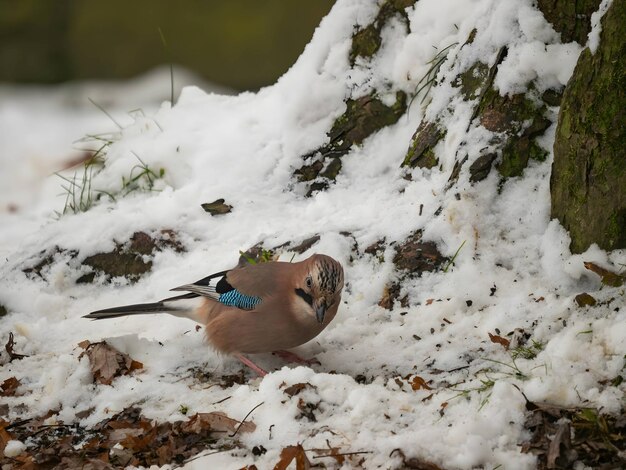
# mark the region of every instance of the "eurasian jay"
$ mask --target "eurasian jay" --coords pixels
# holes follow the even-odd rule
[[[256,264],[249,264],[213,274],[193,283],[174,288],[173,291],[186,291],[187,293],[152,303],[130,305],[95,311],[83,317],[98,320],[130,315],[165,313],[192,319],[206,326],[207,340],[217,351],[232,355],[263,377],[267,373],[242,354],[278,352],[285,357],[298,357],[285,351],[307,342],[318,335],[334,319],[339,306],[344,280],[343,269],[340,263],[326,255],[315,254],[303,261],[293,263],[276,261]]]

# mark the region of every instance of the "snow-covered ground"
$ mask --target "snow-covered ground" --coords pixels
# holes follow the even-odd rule
[[[222,411],[236,420],[261,403],[251,416],[257,431],[239,436],[245,448],[194,460],[187,468],[238,468],[250,463],[270,469],[285,446],[302,443],[305,449],[337,447],[344,452],[364,452],[344,466],[364,459],[365,468],[392,468],[402,462],[397,451],[449,468],[534,468],[535,458],[519,450],[525,438],[525,395],[532,401],[595,407],[614,413],[623,408],[625,386],[605,383],[621,373],[626,352],[625,290],[602,287],[598,277],[584,268],[583,261],[617,267],[626,263],[625,251],[606,253],[592,246],[583,256],[570,254],[568,235],[550,216],[549,182],[551,161],[531,162],[522,177],[508,179],[500,188],[496,170],[485,180],[472,186],[466,164],[452,190],[444,190],[461,144],[473,161],[491,136],[484,128],[466,129],[473,109],[447,81],[430,91],[430,105],[422,110],[417,99],[397,124],[384,128],[346,155],[335,185],[306,199],[304,185],[295,181],[292,172],[303,164],[301,156],[325,144],[332,122],[345,111],[344,99],[376,91],[390,104],[399,89],[412,94],[436,52],[456,42],[440,74],[452,78],[479,59],[490,65],[502,44],[510,48],[494,82],[502,92],[518,92],[531,80],[545,89],[566,84],[582,47],[563,43],[530,0],[421,0],[408,11],[410,33],[400,19],[393,19],[382,31],[383,45],[372,62],[349,67],[348,54],[353,26],[369,24],[378,10],[374,1],[340,0],[321,24],[299,60],[273,87],[234,96],[207,93],[196,87],[184,88],[173,108],[167,102],[153,110],[126,93],[121,104],[126,110],[141,107],[143,112],[124,115],[113,105],[121,130],[98,110],[65,112],[55,107],[69,95],[55,92],[22,97],[23,108],[12,90],[2,91],[1,122],[0,303],[11,312],[0,321],[2,342],[14,331],[17,351],[29,357],[3,365],[0,382],[14,375],[21,383],[16,396],[2,399],[10,406],[9,421],[58,409],[57,420],[91,425],[134,404],[150,419],[182,420],[181,405],[194,412]],[[192,322],[165,316],[126,318],[94,323],[80,317],[95,309],[164,298],[170,289],[235,265],[241,251],[260,242],[268,248],[318,235],[322,238],[297,260],[316,252],[331,255],[344,264],[347,282],[340,310],[331,327],[297,353],[318,358],[321,366],[288,367],[272,356],[258,355],[255,362],[274,371],[261,380],[250,374],[248,383],[224,389],[194,380],[193,367],[217,374],[238,372],[240,364],[209,349]],[[92,177],[92,188],[116,194],[141,159],[149,168],[165,171],[151,192],[136,191],[113,202],[106,197],[87,212],[56,217],[54,211],[63,210],[61,179],[48,175],[72,158],[72,142],[84,135],[105,132],[114,143],[108,148],[105,169]],[[151,272],[134,285],[120,278],[111,283],[75,284],[85,270],[68,253],[76,250],[79,259],[112,249],[138,231],[153,233],[174,229],[186,252],[157,252]],[[418,229],[449,258],[464,244],[450,269],[421,275],[402,284],[411,305],[387,310],[377,306],[386,285],[395,280],[392,242],[401,242]],[[111,385],[93,385],[89,364],[76,344],[85,339],[95,342],[103,339],[145,365],[142,372],[116,379]],[[412,134],[423,119],[442,115],[447,134],[436,150],[442,169],[413,169],[409,180],[401,166]],[[513,360],[512,353],[490,340],[489,334],[505,336],[521,328],[537,346],[535,358]],[[230,214],[212,218],[199,205],[222,198],[234,208]],[[40,278],[23,273],[56,247],[62,248]],[[383,238],[387,244],[383,261],[362,251]],[[299,417],[298,398],[315,405],[315,421]],[[599,301],[596,307],[579,308],[573,298],[586,291]],[[314,386],[291,398],[282,389],[298,382]],[[422,377],[431,389],[413,390],[408,375]],[[551,152],[555,123],[540,142]],[[474,27],[478,31],[472,44],[460,49]],[[261,444],[268,452],[255,458],[250,449]],[[87,417],[77,418],[76,413],[94,408]],[[554,123],[559,109],[550,110]]]

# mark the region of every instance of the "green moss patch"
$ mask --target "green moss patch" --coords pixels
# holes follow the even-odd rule
[[[150,271],[152,267],[152,258],[156,252],[168,249],[180,252],[185,250],[184,246],[178,241],[176,233],[172,230],[165,229],[152,236],[144,232],[135,232],[130,239],[124,242],[117,242],[113,250],[92,255],[81,260],[79,252],[75,250],[69,250],[58,247],[43,251],[36,257],[37,261],[22,270],[30,278],[38,277],[48,281],[49,268],[56,263],[64,263],[75,269],[79,264],[87,268],[86,273],[77,279],[76,283],[90,283],[99,275],[104,275],[108,280],[112,277],[125,277],[132,282],[136,281],[144,274]]]
[[[587,48],[582,52],[572,76],[564,91],[555,138],[554,157],[551,180],[551,212],[571,234],[571,250],[576,253],[584,252],[593,242],[607,250],[626,248],[626,161],[626,80],[626,42],[626,2],[614,2],[602,19],[602,30],[599,46],[594,56]]]
[[[114,277],[124,277],[133,282],[137,281],[142,275],[150,271],[152,267],[152,261],[150,257],[155,252],[167,248],[180,252],[184,250],[182,246],[177,240],[173,231],[169,230],[160,232],[160,235],[154,238],[144,232],[137,232],[125,243],[117,243],[115,249],[109,252],[99,253],[88,257],[83,260],[82,264],[94,270],[78,279],[77,283],[92,282],[96,274],[104,274],[107,278]]]
[[[489,66],[481,62],[477,62],[464,72],[459,75],[453,82],[453,86],[457,86],[461,88],[464,98],[468,100],[474,99],[480,96],[481,92],[487,83],[489,74]]]
[[[376,94],[367,95],[357,99],[347,99],[346,104],[346,111],[337,119],[328,133],[329,143],[322,147],[304,156],[303,159],[312,161],[295,170],[294,174],[300,182],[311,182],[307,191],[307,197],[315,192],[327,188],[330,182],[335,180],[342,167],[340,157],[348,153],[354,145],[359,145],[368,137],[384,127],[395,124],[401,116],[405,113],[407,105],[407,95],[400,90],[396,95],[396,100],[391,106],[387,106],[380,100]]]
[[[434,148],[437,144],[446,134],[437,124],[428,122],[421,122],[413,136],[408,150],[402,166],[418,167],[430,169],[434,167],[438,164],[438,160],[434,152]]]
[[[357,57],[370,58],[379,50],[382,40],[380,35],[383,28],[390,18],[397,16],[404,19],[408,26],[408,18],[405,10],[410,6],[414,5],[417,0],[387,0],[382,4],[374,21],[366,26],[358,30],[353,36],[351,49],[349,55],[350,64],[354,66]]]
[[[538,0],[538,7],[543,13],[547,21],[551,23],[555,30],[561,34],[561,41],[564,43],[574,41],[584,45],[591,28],[591,14],[597,10],[602,0]]]

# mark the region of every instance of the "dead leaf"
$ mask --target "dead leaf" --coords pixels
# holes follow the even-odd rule
[[[434,299],[432,298],[428,299],[427,299],[425,303],[427,306],[432,304],[434,301]]]
[[[341,454],[339,449],[337,448],[331,448],[331,453],[327,456],[334,458],[339,465],[343,464],[345,460],[345,456]]]
[[[432,388],[428,385],[424,379],[418,376],[414,376],[411,380],[410,385],[411,383],[412,390],[416,391],[421,389],[428,390],[432,390]]]
[[[157,427],[149,425],[148,429],[138,429],[128,433],[128,434],[118,442],[126,449],[132,450],[134,452],[139,452],[151,448],[157,440]],[[119,433],[122,430],[118,430]]]
[[[571,432],[569,422],[562,420],[553,438],[550,442],[547,455],[547,469],[564,468],[568,468],[576,459],[576,455],[572,453]]]
[[[224,432],[233,433],[238,427],[240,432],[251,432],[256,429],[256,425],[251,421],[247,421],[240,425],[240,422],[227,416],[221,412],[212,412],[208,413],[198,413],[193,416],[185,423],[180,428],[185,432],[189,432],[198,434],[204,431]]]
[[[11,333],[10,331],[8,340],[6,344],[5,345],[5,349],[7,352],[9,356],[9,362],[12,362],[14,360],[19,360],[29,356],[21,354],[19,354],[14,352],[14,336],[12,332]]]
[[[492,343],[494,343],[501,344],[507,351],[509,348],[510,342],[509,340],[498,335],[493,335],[490,333],[488,333],[490,339]]]
[[[309,383],[296,383],[284,389],[283,392],[291,397],[295,396],[293,395],[298,395],[301,391],[308,387],[311,388],[315,388]]]
[[[115,429],[111,432],[110,432],[108,436],[110,440],[114,441],[119,442],[130,437],[136,437],[141,436],[144,432],[144,430],[140,428],[118,428],[120,429]]]
[[[613,287],[619,287],[623,285],[625,280],[624,276],[618,274],[614,272],[599,266],[594,263],[590,262],[584,262],[585,268],[595,273],[601,277],[601,283]]]
[[[2,419],[0,419],[0,451],[2,451],[3,452],[6,445],[9,441],[14,439],[13,435],[6,430],[6,428],[9,424],[9,423]]]
[[[313,403],[305,401],[299,397],[297,406],[300,412],[296,417],[296,419],[306,418],[312,422],[318,422],[314,412],[318,410],[319,403]]]
[[[434,464],[430,462],[414,457],[407,459],[404,453],[401,449],[394,449],[390,454],[391,458],[394,454],[398,454],[401,458],[403,463],[403,468],[407,469],[420,470],[442,470],[441,468]]]
[[[225,199],[221,198],[209,203],[204,203],[200,205],[205,211],[209,213],[213,216],[225,214],[231,212],[232,206],[225,203]]]
[[[7,431],[8,424],[0,419],[0,448],[3,442],[14,439],[22,441],[29,440],[29,445],[25,453],[17,457],[16,468],[24,469],[45,468],[78,468],[94,470],[120,468],[130,465],[145,468],[155,465],[177,464],[184,461],[209,448],[227,450],[232,448],[233,444],[223,441],[222,436],[216,434],[213,427],[198,425],[197,429],[190,429],[188,421],[165,422],[161,423],[143,417],[139,408],[129,408],[89,428],[83,427],[78,423],[66,425],[58,421],[54,426],[43,424],[55,411],[37,418],[14,422],[10,424],[11,435]]]
[[[0,395],[6,397],[15,396],[16,389],[20,386],[20,381],[14,377],[10,377],[3,382],[0,386],[1,390]]]
[[[579,307],[589,306],[593,306],[596,305],[596,300],[594,297],[587,293],[581,293],[576,296],[574,300],[575,300]]]
[[[130,358],[127,354],[121,352],[111,346],[105,342],[91,343],[84,341],[78,344],[85,350],[79,357],[86,355],[90,361],[91,369],[94,378],[94,382],[107,385],[111,384],[114,378],[123,375],[128,375],[134,371],[143,368],[143,364]]]
[[[286,470],[290,463],[295,459],[296,461],[296,470],[308,470],[311,465],[302,446],[299,444],[296,446],[289,446],[285,448],[281,451],[280,457],[280,461],[274,466],[274,470]]]

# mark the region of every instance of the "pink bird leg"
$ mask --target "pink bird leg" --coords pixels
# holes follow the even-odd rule
[[[289,351],[283,350],[272,351],[273,353],[285,361],[309,366],[314,364],[321,365],[321,363],[316,358],[308,359],[303,358],[295,353]]]
[[[235,355],[235,356],[238,360],[251,369],[261,377],[263,377],[267,375],[267,371],[266,371],[258,366],[253,362],[251,360],[240,354]]]

